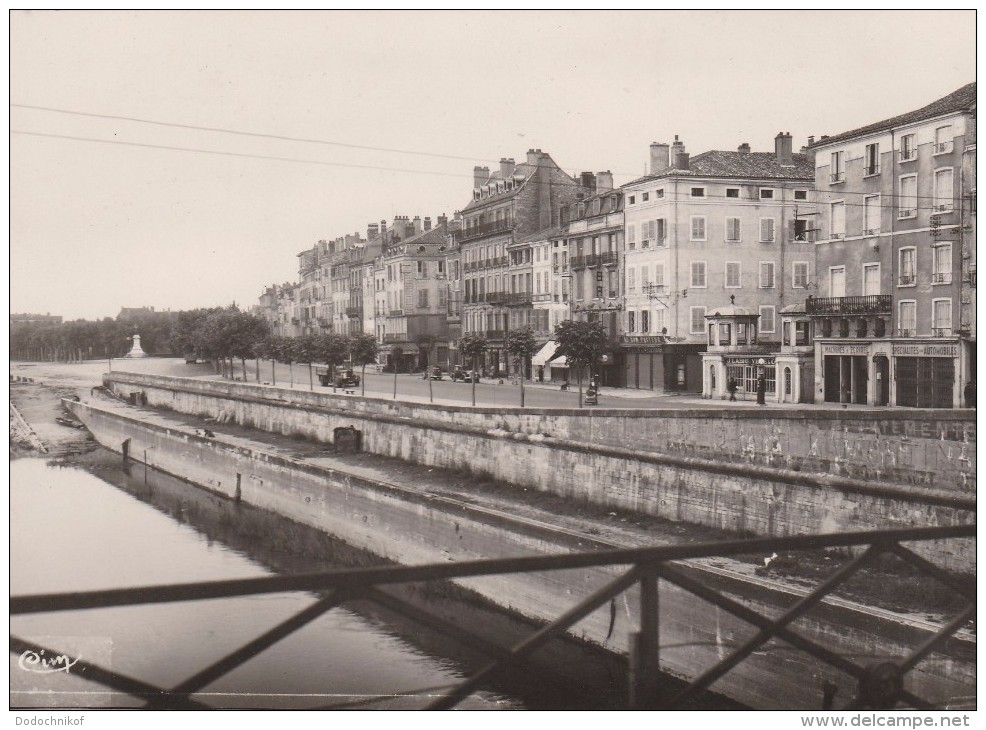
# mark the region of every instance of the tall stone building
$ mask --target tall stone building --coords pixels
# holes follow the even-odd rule
[[[461,210],[462,228],[454,235],[463,270],[462,331],[482,333],[491,344],[484,367],[488,374],[507,373],[509,360],[505,348],[505,338],[510,325],[511,294],[527,294],[510,291],[511,277],[523,273],[525,287],[528,270],[510,272],[509,247],[538,232],[559,224],[561,208],[590,193],[558,166],[549,155],[536,148],[527,152],[526,160],[518,164],[511,158],[502,158],[499,167],[491,172],[488,167],[475,167],[472,200]]]
[[[976,86],[975,82],[917,110],[836,135],[824,137],[812,146],[820,215],[817,247],[818,287],[806,305],[816,333],[816,400],[825,402],[948,408],[961,406],[967,384],[976,378],[976,291]]]
[[[753,152],[747,143],[732,151],[711,150],[691,157],[677,135],[673,144],[652,143],[649,174],[623,186],[625,229],[624,273],[626,310],[618,364],[629,387],[666,391],[703,392],[711,388],[710,369],[701,365],[701,354],[708,344],[706,315],[733,303],[755,314],[758,332],[744,333],[744,341],[761,349],[765,342],[780,347],[780,309],[805,300],[812,277],[814,253],[809,234],[814,220],[812,196],[815,174],[806,154],[793,152],[791,135],[777,134],[774,152]],[[771,391],[775,383],[773,357],[763,357],[760,364],[735,351],[719,360],[722,375],[714,381],[720,389],[731,375],[747,383],[755,367],[765,367]]]

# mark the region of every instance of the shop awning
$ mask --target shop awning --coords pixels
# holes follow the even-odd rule
[[[555,341],[548,341],[532,358],[532,364],[534,367],[543,366],[551,359],[557,349],[559,343]]]
[[[549,367],[567,367],[567,358],[564,354],[550,361]]]

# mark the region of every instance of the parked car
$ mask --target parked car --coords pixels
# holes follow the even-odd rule
[[[330,375],[330,368],[323,366],[316,366],[316,374],[321,385],[326,386],[336,385],[334,387],[354,387],[360,385],[360,379],[353,369],[345,368],[336,371],[334,378]]]
[[[443,380],[443,373],[440,367],[434,366],[429,368],[426,372],[426,376],[433,380]]]
[[[360,382],[359,376],[351,369],[342,369],[337,372],[335,378],[335,387],[352,387],[359,386]]]
[[[450,375],[452,381],[473,382],[479,382],[479,373],[471,370],[464,370],[459,366],[455,366]]]

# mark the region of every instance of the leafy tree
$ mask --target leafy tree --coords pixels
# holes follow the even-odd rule
[[[468,359],[472,362],[472,401],[472,405],[476,406],[475,394],[476,388],[475,377],[477,370],[479,358],[483,357],[488,347],[488,342],[484,336],[475,332],[467,332],[460,340],[459,348],[464,357]]]
[[[584,369],[596,364],[606,349],[608,341],[607,333],[602,323],[598,321],[589,322],[566,320],[555,326],[554,338],[559,344],[557,351],[559,355],[565,355],[569,365],[576,372],[579,388],[579,407],[583,407],[583,393],[582,386]]]
[[[367,364],[376,362],[379,349],[376,339],[370,334],[361,333],[353,335],[349,338],[349,350],[351,359],[354,364],[361,366],[361,395],[365,395],[365,368]]]
[[[349,343],[346,337],[333,333],[328,333],[314,336],[314,350],[316,357],[316,361],[324,363],[328,366],[329,375],[335,390],[335,368],[347,360],[349,353]]]
[[[538,348],[533,330],[528,326],[520,329],[508,331],[506,339],[506,348],[513,357],[515,362],[519,366],[521,395],[521,408],[525,407],[525,375],[529,361]]]

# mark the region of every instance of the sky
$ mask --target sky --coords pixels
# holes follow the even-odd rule
[[[754,151],[772,151],[775,134],[790,131],[797,149],[812,135],[834,134],[918,108],[976,79],[975,13],[968,11],[635,11],[627,12],[169,11],[12,11],[10,15],[10,307],[12,312],[53,313],[69,319],[115,316],[121,307],[190,308],[223,305],[253,306],[266,285],[297,280],[297,254],[321,240],[365,231],[368,223],[398,216],[451,216],[471,200],[472,169],[540,147],[568,172],[611,170],[619,186],[644,172],[650,143],[681,137],[691,154],[750,143]]]

